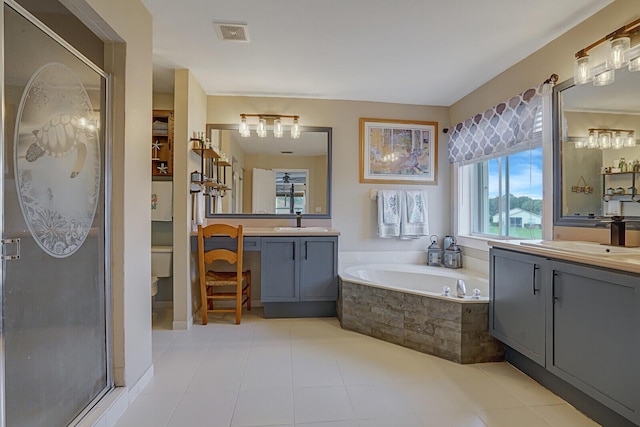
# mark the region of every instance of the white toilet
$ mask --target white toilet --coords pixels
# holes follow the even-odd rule
[[[151,272],[152,276],[151,281],[151,293],[152,299],[157,295],[159,278],[172,276],[172,260],[173,246],[156,246],[152,246],[151,263]]]

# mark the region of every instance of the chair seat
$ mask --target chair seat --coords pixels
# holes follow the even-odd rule
[[[237,272],[224,272],[209,270],[206,274],[206,286],[237,286],[236,278]],[[243,282],[247,283],[247,276],[250,275],[250,271],[248,270],[242,272],[242,276]]]

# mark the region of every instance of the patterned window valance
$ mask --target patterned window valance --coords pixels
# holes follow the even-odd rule
[[[537,88],[532,88],[486,111],[458,124],[450,130],[451,134],[449,140],[449,163],[474,163],[540,146],[542,142],[542,97],[550,92],[551,84],[544,83]]]

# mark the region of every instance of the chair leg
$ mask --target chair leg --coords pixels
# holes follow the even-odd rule
[[[247,308],[249,312],[251,309],[251,272],[252,271],[248,270],[246,279],[247,285],[246,296],[247,294]]]
[[[208,321],[207,314],[208,302],[206,290],[201,287],[201,291],[202,307],[201,311],[202,321],[202,325],[207,325]]]
[[[237,290],[236,295],[236,325],[239,325],[241,322],[242,301],[242,283],[240,283],[240,289]]]

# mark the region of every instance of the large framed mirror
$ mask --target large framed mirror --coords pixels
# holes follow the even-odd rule
[[[214,167],[210,174],[217,174],[217,180],[224,183],[224,190],[213,192],[207,198],[207,218],[280,218],[295,217],[299,211],[304,217],[322,219],[331,217],[331,173],[332,127],[301,127],[300,137],[293,140],[287,132],[282,138],[275,138],[272,132],[268,131],[266,137],[257,137],[254,132],[248,137],[242,137],[239,132],[239,126],[228,124],[207,124],[207,135],[215,149],[225,155],[225,161]]]
[[[637,140],[640,130],[640,73],[619,69],[614,83],[607,86],[597,87],[590,84],[574,85],[572,79],[557,85],[553,93],[554,193],[554,223],[558,226],[578,226],[593,227],[607,217],[614,215],[640,219],[640,145]]]

